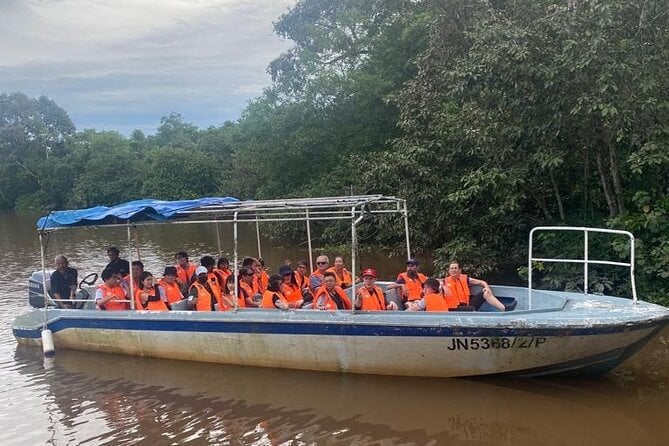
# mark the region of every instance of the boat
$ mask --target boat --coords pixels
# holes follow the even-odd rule
[[[600,264],[630,268],[631,297],[598,296],[585,289],[583,293],[533,289],[531,279],[527,287],[491,286],[509,311],[501,312],[485,305],[477,312],[346,311],[237,309],[221,312],[167,311],[98,311],[85,306],[81,309],[59,309],[50,305],[44,260],[44,240],[51,232],[84,226],[111,227],[126,226],[130,244],[133,228],[144,225],[167,224],[229,224],[233,225],[235,275],[238,263],[237,233],[239,224],[263,224],[267,222],[306,222],[310,262],[312,249],[309,223],[316,221],[348,221],[351,225],[351,271],[357,271],[357,228],[361,222],[379,217],[398,216],[404,221],[407,257],[411,257],[407,204],[405,199],[380,195],[271,200],[241,201],[227,197],[179,201],[136,200],[116,207],[54,212],[40,219],[37,224],[42,253],[41,285],[32,283],[31,294],[42,294],[42,306],[19,316],[13,321],[13,333],[18,343],[45,347],[44,332],[52,332],[54,349],[74,349],[139,356],[251,366],[396,376],[453,377],[492,375],[531,377],[551,375],[597,375],[606,373],[636,352],[669,323],[669,309],[637,299],[634,281],[634,235],[625,231],[578,227],[536,227],[530,233],[528,263],[530,279],[534,262],[570,262],[584,265],[584,283],[588,284],[588,264]],[[584,258],[578,259],[532,257],[534,234],[543,231],[576,231],[584,234]],[[594,232],[629,237],[630,262],[591,259],[588,255],[588,235]],[[90,296],[92,289],[82,285],[82,293]],[[387,298],[398,299],[390,291]],[[355,294],[355,283],[348,292]]]

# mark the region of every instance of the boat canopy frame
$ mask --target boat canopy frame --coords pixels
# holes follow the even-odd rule
[[[256,225],[256,231],[258,251],[261,257],[261,249],[259,224],[270,222],[287,222],[306,221],[306,227],[310,266],[313,271],[313,261],[311,231],[311,221],[351,220],[351,270],[355,273],[357,266],[357,227],[365,218],[376,215],[399,214],[404,222],[405,238],[407,259],[411,259],[411,253],[407,203],[405,199],[377,194],[373,195],[360,195],[307,198],[259,200],[213,199],[219,201],[208,204],[198,204],[172,212],[168,215],[159,215],[160,220],[154,216],[142,214],[147,208],[155,212],[150,200],[145,207],[124,218],[108,218],[104,221],[88,220],[80,220],[71,224],[54,223],[51,227],[51,213],[38,221],[38,229],[42,262],[45,311],[49,300],[46,284],[46,268],[44,248],[44,236],[55,231],[85,227],[126,227],[129,247],[128,260],[132,264],[131,230],[137,227],[167,224],[216,224],[219,254],[221,250],[218,228],[219,223],[233,223],[233,273],[237,278],[239,261],[238,242],[238,224],[243,223],[252,223]],[[134,309],[134,287],[130,287],[130,306]],[[154,201],[160,205],[182,202]],[[356,283],[352,283],[352,295],[355,296]],[[235,295],[239,293],[237,280],[235,282]],[[130,282],[134,279],[130,270]]]

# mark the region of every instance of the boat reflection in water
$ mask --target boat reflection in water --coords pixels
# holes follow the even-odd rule
[[[272,444],[528,444],[663,444],[668,435],[663,408],[667,400],[667,390],[652,390],[640,399],[638,385],[630,392],[617,377],[568,381],[401,378],[231,366],[121,356],[60,350],[49,370],[44,370],[40,351],[19,346],[14,357],[19,370],[33,382],[42,380],[47,389],[54,444],[89,442],[93,444],[107,443]]]

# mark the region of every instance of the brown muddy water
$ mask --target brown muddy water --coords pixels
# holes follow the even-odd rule
[[[607,377],[588,379],[516,380],[497,378],[475,379],[424,379],[350,375],[216,365],[58,350],[55,358],[45,361],[39,348],[18,347],[10,331],[13,317],[27,310],[27,276],[40,265],[33,215],[0,214],[0,250],[4,272],[0,285],[0,389],[3,400],[0,410],[0,445],[199,444],[238,445],[669,445],[669,329]],[[192,253],[218,255],[217,238],[214,228],[196,227],[163,227],[140,231],[141,255],[147,269],[159,275],[177,250],[184,249]],[[116,244],[125,256],[128,250],[124,230],[82,230],[57,233],[48,243],[47,259],[64,252],[81,273],[100,270],[106,263],[105,246]],[[306,258],[306,249],[274,249],[263,239],[262,251],[269,267],[275,270],[285,258]],[[363,264],[376,266],[387,280],[404,266],[400,257],[363,255]],[[243,237],[242,254],[257,254],[254,228]],[[223,253],[230,251],[230,235],[222,231]]]

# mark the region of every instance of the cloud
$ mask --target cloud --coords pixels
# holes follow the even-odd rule
[[[158,125],[160,117],[174,111],[182,113],[186,119],[200,126],[217,125],[226,120],[236,119],[248,101],[259,94],[270,81],[265,69],[269,62],[290,46],[272,32],[272,23],[295,1],[291,0],[259,0],[242,2],[227,0],[19,0],[3,2],[0,7],[0,24],[5,38],[0,41],[0,87],[3,92],[22,91],[30,95],[46,94],[69,112],[78,128],[114,129],[127,133],[135,128],[151,131]]]

